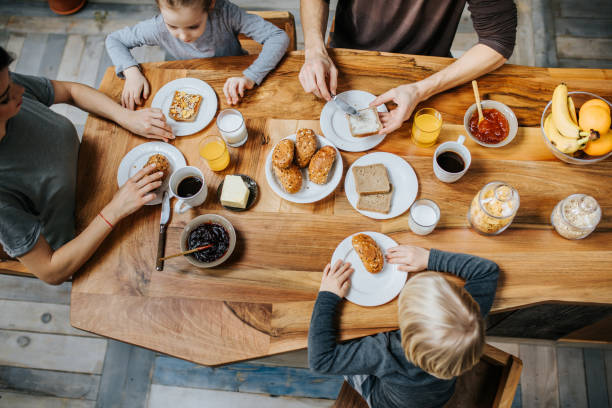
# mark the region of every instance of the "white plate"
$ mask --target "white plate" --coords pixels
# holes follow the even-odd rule
[[[383,268],[379,273],[373,274],[367,271],[364,266],[358,255],[352,246],[352,240],[353,234],[342,241],[335,250],[331,260],[332,266],[339,258],[346,262],[350,262],[354,270],[351,279],[351,286],[348,295],[346,296],[347,300],[362,306],[376,306],[384,304],[392,300],[400,293],[407,279],[407,273],[397,269],[397,265],[387,263],[385,259]],[[388,248],[397,246],[397,242],[385,235],[377,232],[365,231],[360,233],[366,234],[374,239],[384,255]]]
[[[170,125],[175,136],[185,136],[198,132],[206,127],[212,120],[216,114],[217,106],[217,97],[212,87],[204,81],[194,78],[180,78],[167,83],[155,94],[151,105],[152,107],[161,109],[166,117],[166,122]],[[202,101],[196,119],[191,122],[178,122],[171,118],[168,113],[176,90],[178,90],[193,94],[198,94],[202,96]]]
[[[336,157],[335,161],[328,177],[328,182],[322,185],[311,182],[308,178],[308,167],[301,169],[303,179],[301,190],[294,194],[290,194],[285,191],[274,173],[272,162],[272,156],[274,148],[272,148],[266,158],[265,168],[266,178],[268,183],[274,192],[285,200],[296,203],[310,203],[318,201],[326,197],[334,191],[342,178],[343,164],[342,157],[336,148]],[[318,148],[329,145],[335,148],[334,144],[321,136],[317,135],[317,140]],[[296,135],[294,134],[283,139],[291,139],[295,144]]]
[[[120,188],[127,180],[141,170],[151,156],[159,153],[164,155],[169,161],[170,168],[166,178],[162,184],[157,190],[157,197],[146,205],[156,205],[161,203],[163,192],[167,190],[170,176],[174,171],[182,167],[186,166],[186,161],[182,153],[174,146],[170,144],[162,142],[149,142],[140,145],[134,148],[125,155],[120,163],[117,173],[117,181]]]
[[[353,152],[359,152],[371,149],[379,144],[384,139],[386,135],[376,135],[364,137],[353,137],[350,132],[345,112],[338,108],[335,102],[331,101],[324,106],[321,112],[320,119],[320,125],[324,136],[337,146],[341,150]],[[338,97],[357,110],[367,108],[370,102],[375,99],[375,95],[361,90],[350,90],[337,95]],[[387,107],[383,104],[377,107],[379,112],[388,112]]]
[[[378,219],[388,219],[396,217],[404,213],[414,201],[418,192],[418,182],[416,174],[411,166],[405,160],[398,156],[387,152],[375,152],[363,156],[356,160],[347,171],[344,187],[347,198],[351,205],[360,213],[368,217]],[[352,170],[352,166],[363,166],[377,163],[382,163],[387,169],[389,178],[393,189],[391,207],[389,213],[385,214],[376,212],[360,210],[356,208],[359,197],[355,187],[355,182]]]

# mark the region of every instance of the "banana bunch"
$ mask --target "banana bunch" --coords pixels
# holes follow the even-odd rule
[[[544,125],[544,130],[547,137],[554,146],[563,153],[570,154],[584,148],[587,143],[591,138],[591,132],[587,132],[580,129],[576,115],[575,107],[572,99],[568,95],[568,90],[566,84],[561,83],[554,90],[551,107],[552,113],[545,118]]]

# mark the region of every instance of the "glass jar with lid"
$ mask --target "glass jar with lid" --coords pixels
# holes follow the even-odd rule
[[[602,211],[596,199],[590,196],[583,194],[573,194],[558,202],[551,215],[551,222],[556,231],[563,237],[569,239],[583,239],[594,231],[601,219]]]
[[[486,235],[496,235],[504,231],[512,222],[516,214],[520,204],[520,199],[517,190],[505,182],[498,181],[494,181],[487,184],[477,193],[472,201],[468,214],[468,221],[475,230]]]

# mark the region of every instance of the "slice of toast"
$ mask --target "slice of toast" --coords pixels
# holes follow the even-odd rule
[[[353,137],[361,137],[370,136],[378,133],[378,132],[382,127],[376,107],[370,107],[357,111],[358,115],[352,115],[346,114],[350,132]]]
[[[353,166],[352,169],[356,191],[360,194],[377,194],[389,192],[391,188],[386,167],[382,164],[379,163],[365,166]]]
[[[391,185],[390,192],[377,194],[360,195],[357,204],[357,208],[361,210],[372,211],[381,213],[385,214],[389,213],[391,206],[393,190]]]
[[[177,90],[174,95],[169,111],[170,117],[176,121],[194,121],[197,116],[202,100],[202,96],[197,94],[191,94]]]

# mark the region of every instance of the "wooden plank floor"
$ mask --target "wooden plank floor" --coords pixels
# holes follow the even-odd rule
[[[0,407],[190,407],[330,407],[342,381],[339,376],[319,376],[308,372],[306,351],[301,351],[214,369],[200,366],[74,329],[69,324],[69,283],[53,287],[32,278],[0,276]],[[45,76],[52,79],[75,80],[97,87],[110,61],[103,47],[104,36],[109,32],[154,15],[156,11],[153,0],[90,0],[84,10],[71,17],[58,17],[49,12],[46,2],[39,0],[23,1],[16,7],[14,1],[0,0],[0,44],[17,57],[11,68],[17,72]],[[587,6],[568,0],[517,0],[519,19],[516,50],[510,62],[530,65],[607,67],[612,65],[610,43],[612,20],[608,1],[596,0]],[[524,370],[513,407],[612,407],[612,349],[561,345],[550,342],[528,342],[496,338],[493,344],[523,359]],[[304,48],[299,13],[299,0],[235,0],[238,5],[251,10],[282,9],[291,11],[296,16],[298,48]],[[462,17],[452,49],[453,55],[459,56],[477,41],[467,10]],[[158,47],[144,47],[133,52],[140,62],[163,60],[166,53]],[[57,111],[69,117],[81,133],[87,115],[71,106],[56,106]],[[337,1],[331,1],[332,15]]]

